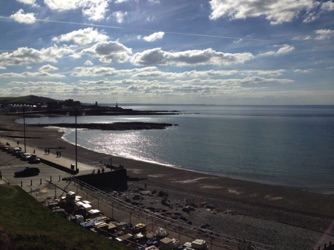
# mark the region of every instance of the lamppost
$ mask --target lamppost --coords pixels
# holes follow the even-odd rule
[[[78,168],[77,163],[78,163],[77,148],[77,109],[75,109],[75,164],[76,172],[78,172]]]
[[[25,106],[23,106],[23,123],[24,137],[24,151],[26,154],[26,129],[25,114]]]

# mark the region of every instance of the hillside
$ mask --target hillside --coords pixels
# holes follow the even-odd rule
[[[0,249],[23,249],[27,250],[32,249],[36,250],[43,249],[60,249],[64,250],[71,249],[107,249],[124,250],[128,248],[110,240],[102,236],[93,233],[55,214],[40,204],[32,197],[17,186],[0,185],[0,202],[1,206],[0,219]]]
[[[17,104],[22,103],[29,104],[40,103],[44,103],[48,102],[57,101],[57,100],[50,98],[38,96],[32,95],[27,95],[29,96],[11,97],[0,97],[0,104]]]

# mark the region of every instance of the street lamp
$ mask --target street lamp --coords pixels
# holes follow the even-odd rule
[[[77,164],[78,164],[77,147],[77,109],[75,109],[75,162],[76,172],[78,172],[78,168]]]
[[[24,137],[24,151],[26,154],[26,129],[25,114],[25,106],[23,106],[23,123]]]

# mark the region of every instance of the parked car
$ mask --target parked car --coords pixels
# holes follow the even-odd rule
[[[40,172],[39,168],[35,167],[26,167],[26,168],[16,171],[14,175],[16,177],[24,177],[38,175]]]
[[[38,157],[34,154],[32,155],[31,156],[28,161],[29,163],[33,164],[37,164],[41,162],[40,158]]]
[[[5,144],[1,144],[0,147],[2,151],[7,151],[9,149],[10,145],[7,143]]]
[[[7,150],[8,155],[9,154],[12,154],[14,152],[14,148],[13,147],[9,147]]]
[[[20,154],[21,151],[22,153],[21,148],[22,147],[17,147],[13,149],[15,150],[12,152],[13,157],[14,156],[16,156]]]
[[[31,154],[29,153],[24,153],[22,154],[21,155],[21,160],[28,161],[31,156]]]

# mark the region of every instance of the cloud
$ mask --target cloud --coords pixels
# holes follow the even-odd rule
[[[334,30],[328,29],[318,29],[320,30],[315,30],[313,35],[299,36],[294,37],[293,40],[305,40],[303,41],[310,40],[327,40],[332,38],[333,36],[334,38]]]
[[[81,54],[83,55],[87,54],[96,57],[98,57],[100,61],[106,63],[111,63],[113,59],[117,62],[123,63],[129,60],[132,53],[131,49],[116,41],[112,41],[108,42],[104,42],[98,43],[91,47],[82,51]]]
[[[280,84],[287,84],[292,83],[295,81],[290,79],[271,78],[267,78],[256,76],[249,76],[243,79],[240,79],[240,84],[243,85],[254,86],[259,85],[263,85]]]
[[[125,16],[127,16],[128,13],[125,11],[126,12],[119,11],[115,11],[117,12],[113,12],[112,15],[115,21],[120,24],[124,22]]]
[[[83,14],[83,15],[88,16],[88,20],[100,21],[105,18],[106,13],[108,9],[108,4],[109,0],[73,0],[69,1],[59,0],[44,0],[44,2],[51,10],[60,11],[65,11],[77,9],[81,9]]]
[[[119,73],[114,69],[116,68],[108,67],[75,67],[72,72],[72,76],[80,77],[87,76],[113,76]]]
[[[138,53],[133,56],[131,61],[135,65],[141,65],[145,66],[150,65],[169,65],[184,66],[211,65],[215,65],[224,66],[243,63],[254,58],[251,53],[228,53],[218,52],[210,48],[203,50],[190,50],[178,52],[172,52],[164,51],[160,48],[155,48]]]
[[[33,7],[40,7],[38,6],[40,5],[36,4],[36,0],[16,0],[19,2],[27,5],[31,5]]]
[[[314,39],[319,40],[324,40],[329,39],[333,37],[334,37],[334,30],[326,29],[320,29],[315,31],[315,35]]]
[[[90,28],[81,29],[70,32],[53,38],[52,41],[59,43],[60,42],[68,42],[72,41],[77,44],[81,45],[85,45],[90,44],[94,42],[103,42],[108,40],[108,36],[103,33],[100,32],[95,29],[88,27]]]
[[[165,81],[167,79],[187,81],[190,79],[197,79],[214,80],[223,79],[229,77],[236,77],[259,76],[270,77],[272,78],[280,76],[286,71],[284,70],[217,70],[188,70],[179,72],[175,72],[163,71],[157,68],[152,66],[148,67],[134,68],[130,69],[116,69],[112,67],[95,66],[91,67],[77,67],[72,70],[72,75],[78,77],[101,77],[112,76],[123,77],[126,79],[149,79],[161,81]]]
[[[39,71],[46,71],[46,72],[50,71],[54,71],[58,69],[58,68],[53,66],[49,64],[45,65],[44,65],[39,68]]]
[[[79,8],[81,4],[81,0],[64,1],[60,0],[44,0],[44,2],[51,10],[60,11],[64,11],[71,10]]]
[[[4,73],[0,74],[0,77],[5,78],[64,78],[65,76],[66,75],[59,74],[55,74],[44,71],[41,71],[37,72],[28,72],[16,73],[12,72]]]
[[[263,53],[259,54],[259,56],[274,56],[286,54],[292,52],[294,49],[294,47],[290,45],[284,44],[286,45],[284,45],[276,51],[270,51]]]
[[[281,24],[285,22],[291,22],[295,18],[303,11],[307,12],[320,4],[310,0],[279,0],[281,1],[269,0],[264,1],[262,0],[241,0],[237,1],[233,0],[211,0],[210,3],[212,11],[210,15],[210,19],[215,20],[223,17],[227,17],[231,19],[245,19],[249,17],[258,17],[263,16],[273,25],[277,24]]]
[[[155,4],[159,4],[160,2],[160,0],[148,0],[149,3]]]
[[[57,63],[57,58],[61,58],[61,57],[67,54],[73,54],[73,50],[69,48],[65,47],[59,48],[56,46],[52,46],[54,47],[45,48],[38,50],[31,48],[23,47],[19,48],[12,52],[7,52],[0,54],[0,65],[18,65],[32,63],[38,63],[48,62]]]
[[[87,60],[84,64],[84,65],[89,66],[95,65],[89,60]]]
[[[32,24],[36,22],[35,14],[33,13],[27,13],[25,14],[23,9],[21,9],[16,12],[16,13],[11,15],[10,18],[17,22],[22,23],[28,24]]]
[[[129,0],[115,0],[115,4],[119,4],[127,2]]]
[[[294,69],[293,72],[296,73],[309,73],[313,71],[313,69]]]
[[[153,42],[155,41],[163,38],[165,33],[163,32],[156,32],[148,36],[143,37],[143,41],[144,40],[148,42]]]
[[[333,11],[334,9],[334,2],[330,1],[326,1],[328,2],[323,2],[321,6],[321,9],[324,11]]]

